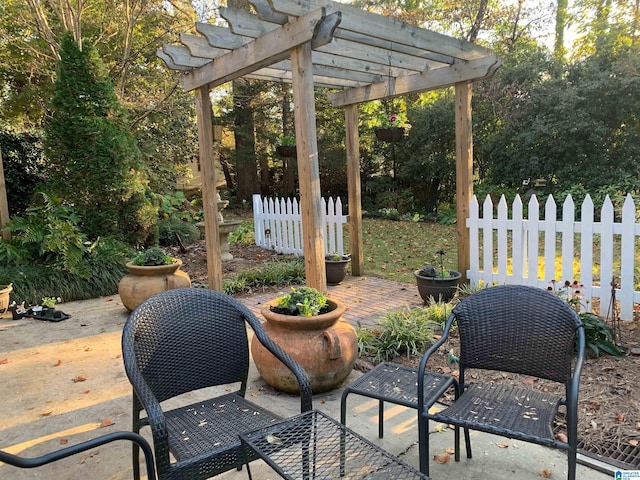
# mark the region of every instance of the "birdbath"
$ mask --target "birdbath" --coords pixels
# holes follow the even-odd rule
[[[229,261],[234,258],[230,252],[228,240],[228,235],[237,228],[237,227],[242,221],[234,220],[225,221],[222,214],[222,210],[227,207],[229,202],[221,199],[219,192],[217,192],[218,231],[221,254],[221,261]],[[205,234],[205,222],[198,222],[196,225],[204,237]]]

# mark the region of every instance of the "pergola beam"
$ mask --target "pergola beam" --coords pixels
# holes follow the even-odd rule
[[[290,50],[305,43],[313,41],[325,20],[335,27],[340,21],[340,14],[326,16],[324,8],[313,11],[291,23],[271,31],[251,42],[244,44],[240,47],[202,66],[191,71],[181,78],[181,84],[187,92],[208,84],[212,88],[290,57]],[[322,41],[330,41],[331,37],[324,34]]]
[[[448,87],[460,82],[481,79],[491,76],[502,63],[495,55],[487,57],[433,70],[427,72],[391,79],[366,86],[329,94],[327,95],[333,106],[343,106],[425,91]]]

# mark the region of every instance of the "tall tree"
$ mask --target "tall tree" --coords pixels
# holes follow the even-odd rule
[[[153,207],[146,195],[144,178],[139,171],[141,156],[135,140],[126,130],[128,122],[126,114],[118,102],[106,68],[90,43],[80,50],[70,33],[62,37],[59,65],[52,104],[52,114],[46,128],[46,151],[51,163],[51,190],[74,205],[82,216],[83,231],[91,238],[107,235],[113,235],[127,240],[134,245],[142,245],[154,239],[157,207]]]

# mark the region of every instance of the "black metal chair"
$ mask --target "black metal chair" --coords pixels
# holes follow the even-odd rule
[[[98,447],[119,440],[126,440],[130,441],[144,452],[148,479],[151,480],[156,480],[153,458],[153,453],[150,445],[144,438],[137,434],[132,432],[127,432],[119,431],[107,434],[40,456],[31,458],[27,458],[0,451],[0,462],[20,468],[36,468]]]
[[[585,342],[584,328],[578,315],[567,303],[547,291],[529,286],[506,285],[488,288],[470,296],[456,306],[447,321],[442,338],[423,355],[418,371],[418,392],[425,388],[423,380],[428,359],[447,339],[453,323],[457,323],[460,340],[459,379],[462,394],[450,407],[431,415],[422,400],[423,395],[418,395],[420,470],[427,475],[429,471],[429,420],[459,427],[476,430],[568,451],[568,480],[575,480],[577,445],[577,407],[579,379],[584,358]],[[536,390],[494,383],[470,383],[465,380],[465,371],[470,368],[509,372],[541,378],[564,384],[565,396],[561,397]],[[556,438],[553,428],[560,404],[566,407],[567,442]],[[466,439],[467,458],[471,458],[471,443]]]
[[[158,478],[162,480],[178,478],[208,478],[232,469],[256,458],[244,454],[239,437],[240,433],[268,425],[281,418],[245,399],[249,364],[249,348],[246,324],[250,326],[261,343],[294,372],[300,386],[302,412],[312,409],[311,387],[306,373],[294,360],[268,337],[259,320],[240,302],[222,293],[204,289],[185,288],[166,291],[150,298],[133,311],[125,324],[122,341],[125,370],[133,386],[133,431],[139,433],[141,426],[151,426]],[[189,392],[220,385],[227,386],[225,392],[214,398],[168,409],[161,403]],[[133,448],[134,478],[139,479],[139,449]],[[228,393],[229,385],[237,386],[237,390]],[[146,417],[140,416],[144,408]]]

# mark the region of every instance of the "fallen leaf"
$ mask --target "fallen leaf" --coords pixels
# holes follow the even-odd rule
[[[98,450],[96,450],[82,457],[80,461],[81,464],[84,464],[86,460],[95,456],[99,454],[101,452]]]
[[[323,399],[318,403],[323,404],[324,404],[327,402]]]
[[[448,448],[446,448],[445,451],[447,454],[451,455],[455,454],[455,449],[450,447]]]
[[[254,397],[256,397],[260,395],[260,392],[258,391],[253,391],[255,392],[251,392],[251,395]]]
[[[61,365],[62,363],[62,362],[59,358],[58,361],[52,366],[56,367]]]
[[[530,377],[526,377],[521,381],[525,384],[530,386],[534,384],[536,380],[536,378],[534,377],[528,376]]]
[[[548,469],[541,469],[539,472],[539,476],[546,478],[552,477],[551,476],[551,471]]]
[[[81,374],[73,378],[72,381],[75,383],[86,381],[87,379],[86,375]]]
[[[91,347],[87,347],[83,350],[86,352],[92,351],[92,348]]]
[[[107,417],[100,423],[99,428],[102,428],[114,425],[114,422],[111,421],[110,418]]]
[[[500,448],[508,448],[509,446],[510,445],[506,442],[499,442],[501,443],[496,443],[496,445]]]
[[[86,394],[90,393],[90,390],[87,390],[82,393]]]
[[[441,453],[434,455],[433,459],[436,463],[440,464],[444,464],[449,462],[450,461],[450,457],[448,453]]]
[[[567,443],[568,443],[568,439],[567,435],[561,432],[556,434],[556,439],[562,442]]]
[[[63,445],[68,443],[68,440],[64,438],[63,438],[58,442]]]
[[[624,414],[620,413],[617,413],[615,416],[615,420],[620,423],[624,422],[625,421],[625,417]]]
[[[6,359],[0,359],[0,364],[8,364],[8,358],[4,358]]]
[[[47,411],[49,412],[45,412],[40,415],[44,417],[50,416],[53,412],[51,411]]]
[[[632,446],[637,446],[639,442],[637,441],[639,440],[631,439],[633,440],[629,440],[629,444]]]

